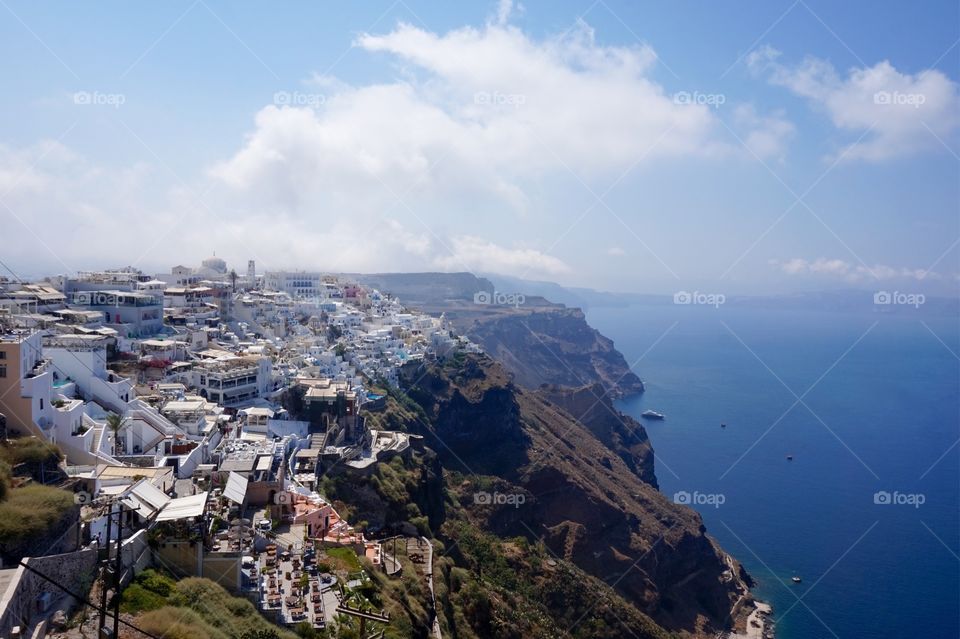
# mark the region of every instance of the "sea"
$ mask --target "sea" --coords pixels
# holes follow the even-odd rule
[[[698,305],[651,304],[588,309],[587,321],[612,340],[647,386],[644,394],[619,401],[619,409],[645,423],[656,454],[656,472],[663,494],[700,512],[709,534],[742,563],[756,582],[755,595],[773,606],[777,638],[960,638],[960,324],[958,318],[908,313],[850,312]],[[641,419],[641,413],[649,409],[665,413],[664,421]]]

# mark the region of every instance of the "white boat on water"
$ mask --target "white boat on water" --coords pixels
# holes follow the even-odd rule
[[[661,420],[665,419],[665,415],[661,413],[651,410],[647,410],[642,413],[641,416],[650,419]]]

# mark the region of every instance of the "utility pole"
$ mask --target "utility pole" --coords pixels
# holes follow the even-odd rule
[[[112,638],[117,639],[119,635],[120,595],[120,590],[122,571],[122,520],[123,508],[121,504],[118,514],[117,537],[117,543],[115,564],[114,571],[114,617]]]
[[[107,607],[107,576],[109,565],[109,559],[112,513],[112,503],[108,504],[107,523],[104,558],[102,562],[101,575],[101,601],[98,628],[98,639],[103,638],[103,630],[105,626],[105,614]]]
[[[108,506],[105,556],[102,561],[102,571],[101,600],[97,639],[103,639],[107,637],[114,639],[118,638],[120,619],[120,590],[122,571],[122,521],[123,507],[120,503],[117,512],[113,512],[113,501]],[[113,629],[111,635],[106,629],[107,593],[107,577],[112,572],[113,602]],[[117,516],[116,554],[112,571],[110,565],[110,539],[112,532],[112,521],[114,516]]]

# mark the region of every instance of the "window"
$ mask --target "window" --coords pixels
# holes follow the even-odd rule
[[[39,403],[40,410],[43,410],[44,406],[44,402],[43,398],[40,398]]]
[[[7,376],[7,370],[5,365],[0,365],[0,378],[6,378]]]
[[[6,351],[0,351],[0,360],[4,360],[7,358],[7,354]]]

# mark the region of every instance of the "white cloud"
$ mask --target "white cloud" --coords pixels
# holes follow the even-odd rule
[[[786,144],[795,135],[795,126],[787,120],[782,111],[766,115],[759,115],[752,104],[740,104],[735,107],[733,112],[735,124],[747,133],[742,139],[745,146],[754,154],[762,158],[769,157],[784,161],[786,152]]]
[[[433,263],[446,271],[459,271],[505,273],[525,273],[554,276],[567,273],[571,270],[563,261],[534,249],[526,248],[509,249],[480,238],[472,236],[460,236],[452,238],[449,255],[436,258]]]
[[[926,70],[916,74],[901,72],[885,60],[867,68],[851,68],[844,77],[827,61],[812,57],[793,67],[780,63],[780,52],[765,45],[747,56],[747,64],[754,72],[767,75],[772,84],[785,87],[793,93],[806,99],[825,112],[837,128],[858,135],[865,135],[861,141],[840,151],[845,160],[880,161],[895,157],[908,155],[939,146],[936,136],[943,138],[950,136],[960,123],[960,94],[956,83],[938,70]]]
[[[270,210],[277,219],[302,219],[299,237],[306,241],[315,226],[345,216],[375,236],[386,210],[415,232],[427,235],[441,256],[434,264],[453,269],[459,260],[491,272],[502,267],[549,274],[565,271],[566,264],[528,249],[499,249],[505,235],[515,236],[512,218],[529,213],[544,180],[558,177],[571,184],[603,178],[604,185],[640,160],[641,165],[673,158],[748,155],[729,141],[715,110],[704,104],[680,104],[649,76],[657,57],[647,45],[619,47],[597,44],[593,30],[583,22],[562,36],[536,39],[507,23],[515,4],[502,1],[494,18],[481,28],[462,28],[439,34],[402,23],[386,34],[360,34],[355,46],[400,67],[395,81],[352,87],[331,78],[314,77],[310,83],[325,90],[324,100],[304,106],[266,106],[256,115],[255,126],[240,149],[210,171],[224,186],[231,210]],[[778,114],[763,116],[746,107],[735,112],[733,124],[756,154],[781,156],[793,127]],[[454,232],[446,228],[451,210],[462,215]],[[470,209],[487,224],[470,226]]]
[[[437,33],[402,24],[384,34],[360,34],[355,45],[376,62],[397,66],[396,80],[355,86],[329,76],[314,76],[256,114],[250,131],[235,152],[186,185],[173,186],[146,166],[119,168],[94,163],[57,144],[21,150],[0,149],[0,193],[8,189],[11,206],[47,233],[67,232],[72,242],[57,242],[58,259],[71,267],[101,266],[104,256],[90,253],[107,238],[122,261],[158,266],[194,260],[214,250],[232,262],[255,258],[262,266],[323,268],[333,270],[421,270],[426,268],[548,275],[570,273],[569,264],[536,248],[544,230],[566,211],[538,210],[536,198],[560,182],[580,191],[579,178],[601,190],[639,161],[640,168],[671,159],[747,157],[746,152],[730,142],[716,110],[704,104],[681,104],[651,77],[657,57],[649,46],[605,46],[584,21],[561,36],[536,38],[508,23],[522,6],[504,0],[485,26]],[[779,114],[762,115],[747,107],[732,113],[732,124],[757,154],[779,156],[792,128]],[[532,212],[540,216],[525,227],[533,237],[524,237],[514,221]]]
[[[821,257],[811,261],[801,258],[794,258],[782,261],[778,260],[771,260],[770,264],[788,275],[800,276],[801,275],[830,277],[844,280],[850,282],[858,282],[866,280],[939,280],[942,276],[935,272],[922,269],[914,269],[903,267],[899,268],[878,264],[871,266],[856,264],[839,259],[830,259]]]
[[[257,115],[256,126],[243,148],[214,170],[226,183],[254,190],[307,193],[367,185],[405,189],[411,182],[429,180],[435,168],[460,187],[472,184],[522,209],[523,201],[521,181],[571,169],[587,178],[602,173],[622,170],[646,154],[648,162],[663,157],[717,153],[723,146],[714,139],[717,122],[707,105],[679,105],[647,76],[656,57],[648,47],[609,47],[596,44],[592,30],[583,23],[563,37],[536,42],[514,27],[490,23],[482,29],[464,28],[441,35],[403,24],[385,35],[362,34],[355,44],[368,52],[388,54],[393,61],[406,66],[402,80],[339,90],[316,109],[267,106]]]
[[[626,254],[623,248],[615,246],[607,249],[606,253],[610,256],[616,257],[623,256]]]
[[[506,25],[514,11],[523,12],[524,6],[518,3],[514,4],[513,0],[498,0],[497,9],[494,23],[500,26]]]

